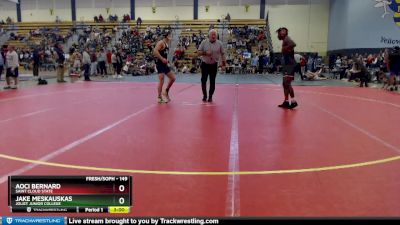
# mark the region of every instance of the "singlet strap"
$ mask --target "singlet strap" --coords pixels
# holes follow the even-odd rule
[[[169,48],[168,44],[166,44],[168,43],[163,40],[164,45],[165,43],[165,48]]]

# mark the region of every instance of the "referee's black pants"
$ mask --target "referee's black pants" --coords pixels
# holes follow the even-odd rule
[[[218,65],[217,63],[213,64],[207,64],[203,62],[201,65],[202,77],[201,79],[203,96],[206,98],[207,96],[207,84],[208,76],[210,76],[210,88],[208,97],[211,99],[215,91],[215,83],[218,69]]]

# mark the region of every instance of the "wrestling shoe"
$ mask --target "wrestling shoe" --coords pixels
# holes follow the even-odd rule
[[[278,107],[285,108],[289,109],[290,107],[289,101],[285,101],[280,105],[278,105]]]
[[[292,102],[289,108],[292,109],[296,108],[298,105],[298,103],[296,102]]]

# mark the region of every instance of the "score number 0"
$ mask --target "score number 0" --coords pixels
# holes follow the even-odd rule
[[[125,186],[123,185],[119,185],[118,189],[120,192],[124,192],[125,190]],[[123,205],[125,203],[125,199],[122,197],[118,199],[119,203],[119,204]]]
[[[118,189],[120,193],[121,192],[125,192],[125,186],[123,185],[119,185]],[[118,201],[120,205],[123,205],[125,202],[125,200],[122,196]],[[127,176],[123,177],[119,177],[119,180],[122,181],[128,181],[129,179],[129,177],[125,177]]]

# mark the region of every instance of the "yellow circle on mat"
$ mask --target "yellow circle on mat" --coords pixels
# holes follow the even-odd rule
[[[338,170],[364,167],[386,163],[400,160],[400,156],[396,156],[388,158],[377,160],[357,163],[313,168],[299,169],[278,170],[256,171],[239,171],[235,172],[223,171],[179,171],[167,171],[145,170],[122,169],[114,168],[107,168],[86,166],[49,162],[29,159],[18,157],[2,154],[0,154],[0,158],[16,161],[46,166],[81,170],[122,173],[141,174],[164,175],[186,175],[209,176],[219,176],[242,175],[257,175],[280,174],[291,174],[302,173],[317,172]]]

